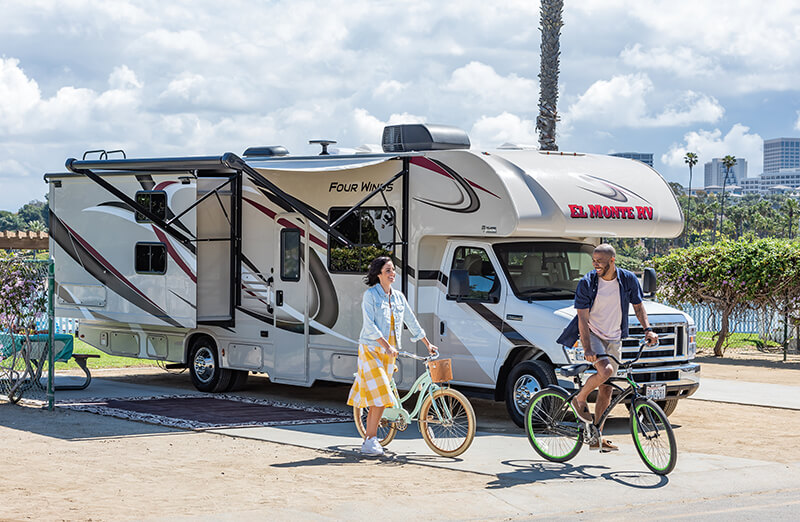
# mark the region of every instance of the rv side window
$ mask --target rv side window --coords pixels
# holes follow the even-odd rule
[[[334,272],[357,273],[365,273],[370,262],[378,256],[387,255],[391,256],[394,252],[395,238],[395,209],[383,207],[377,208],[362,207],[347,216],[343,222],[336,226],[336,230],[353,243],[352,248],[329,236],[329,271]],[[347,211],[349,207],[329,208],[329,223],[333,223]]]
[[[165,221],[166,217],[167,200],[165,191],[140,191],[136,193],[136,202],[147,210],[161,219]],[[137,211],[135,215],[136,222],[150,222],[150,220],[143,214]]]
[[[470,299],[493,302],[492,294],[497,294],[499,283],[496,272],[485,250],[481,248],[469,247],[458,247],[455,252],[451,269],[460,269],[467,270],[468,274],[470,294],[466,299]]]
[[[137,243],[135,246],[135,270],[137,273],[150,274],[162,274],[166,273],[166,246],[162,243]]]
[[[296,229],[283,229],[281,232],[281,264],[280,268],[281,280],[286,281],[300,281],[300,230]]]

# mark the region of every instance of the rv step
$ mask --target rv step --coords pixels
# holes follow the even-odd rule
[[[178,369],[184,369],[188,367],[185,363],[171,363],[165,365],[165,368],[169,370]]]

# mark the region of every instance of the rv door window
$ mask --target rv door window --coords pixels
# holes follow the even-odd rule
[[[162,243],[137,243],[135,246],[135,272],[145,274],[166,274],[166,246]]]
[[[136,193],[136,202],[147,210],[161,219],[165,221],[166,217],[167,200],[166,192],[162,191],[140,191]],[[137,211],[135,214],[135,218],[137,222],[150,222],[150,220],[143,214]]]
[[[393,254],[395,241],[395,211],[391,208],[361,207],[348,216],[345,220],[336,227],[338,232],[354,244],[352,248],[329,236],[328,240],[329,250],[329,271],[334,272],[357,273],[366,273],[370,261],[379,256]],[[349,209],[348,207],[329,208],[329,223],[333,223]]]
[[[499,283],[495,269],[490,260],[488,255],[484,249],[473,247],[458,247],[454,255],[451,269],[462,269],[468,271],[469,288],[470,292],[466,299],[490,302],[495,302],[495,296],[499,296]]]
[[[281,232],[281,264],[280,268],[281,280],[286,281],[300,281],[300,250],[301,246],[300,239],[300,229],[283,229]]]

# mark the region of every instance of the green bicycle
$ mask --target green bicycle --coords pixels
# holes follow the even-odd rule
[[[566,462],[578,454],[582,444],[595,444],[600,442],[601,435],[598,429],[616,406],[630,397],[630,430],[637,451],[646,466],[656,474],[665,475],[673,470],[677,461],[677,446],[673,430],[661,408],[651,399],[640,392],[641,386],[634,381],[632,375],[632,366],[641,356],[646,342],[642,338],[637,356],[632,360],[622,363],[612,355],[607,355],[627,371],[625,377],[612,377],[605,383],[613,386],[616,396],[595,424],[582,421],[570,403],[582,385],[581,374],[593,366],[588,363],[574,364],[557,369],[561,374],[568,377],[573,377],[577,388],[572,394],[557,385],[551,385],[535,394],[527,407],[524,418],[525,431],[532,446],[539,455],[552,462]],[[613,382],[625,382],[629,385],[624,389]]]
[[[453,457],[460,455],[467,450],[473,441],[476,429],[475,415],[472,406],[466,397],[458,391],[435,382],[428,363],[438,358],[439,353],[424,358],[402,350],[398,355],[425,362],[426,371],[415,381],[406,395],[401,398],[393,379],[391,384],[395,407],[386,407],[379,423],[377,437],[382,446],[388,445],[394,438],[398,431],[404,431],[412,421],[417,421],[423,438],[428,446],[440,456]],[[370,408],[354,407],[354,420],[359,434],[364,438],[367,415]],[[419,392],[414,408],[410,413],[402,406],[415,392]]]

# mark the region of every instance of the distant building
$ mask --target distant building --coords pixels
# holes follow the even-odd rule
[[[763,171],[765,174],[778,173],[782,169],[795,169],[800,168],[800,138],[783,138],[764,140],[763,144]]]
[[[653,153],[624,152],[623,152],[609,154],[612,156],[634,159],[644,163],[653,168]]]
[[[778,193],[787,192],[787,189],[795,189],[800,186],[800,167],[791,169],[781,169],[775,173],[765,173],[760,176],[760,188],[762,193]]]
[[[743,158],[736,158],[736,163],[731,169],[727,181],[725,181],[726,169],[722,162],[722,158],[714,158],[709,162],[705,163],[704,168],[704,187],[719,186],[721,191],[722,184],[729,185],[740,185],[740,181],[747,178],[747,161]]]
[[[762,194],[761,183],[761,177],[755,177],[753,178],[746,178],[739,180],[739,184],[742,188],[742,194]]]

